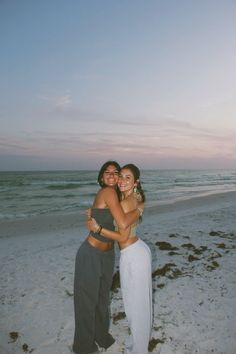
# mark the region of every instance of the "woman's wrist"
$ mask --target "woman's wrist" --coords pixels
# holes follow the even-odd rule
[[[94,232],[95,232],[99,234],[101,233],[102,227],[102,226],[96,223],[95,225]]]
[[[102,226],[100,224],[99,227],[97,231],[98,234],[100,234],[102,229]]]

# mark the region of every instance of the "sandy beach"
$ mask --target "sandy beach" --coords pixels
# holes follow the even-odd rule
[[[150,353],[167,354],[236,354],[236,235],[236,192],[227,192],[145,209],[143,220],[138,229],[138,234],[151,248],[153,263],[153,309],[154,313],[152,337],[150,344]],[[45,216],[23,220],[0,222],[0,264],[1,268],[0,281],[0,354],[9,354],[31,353],[38,354],[70,354],[74,330],[73,299],[73,281],[75,256],[78,248],[87,235],[84,215],[69,215]],[[123,353],[124,343],[128,330],[119,287],[111,291],[111,332],[117,340],[117,345],[106,352],[113,354]],[[116,274],[118,270],[119,250],[116,246]]]

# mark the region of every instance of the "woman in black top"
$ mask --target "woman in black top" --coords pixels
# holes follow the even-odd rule
[[[109,332],[109,293],[112,281],[114,266],[114,242],[100,235],[99,229],[96,233],[91,232],[79,248],[76,257],[74,284],[75,335],[74,335],[73,352],[79,354],[99,354],[98,346],[106,349],[114,343],[114,339]],[[98,175],[98,179],[101,189],[97,192],[92,209],[92,216],[96,217],[99,224],[107,225],[107,229],[114,229],[113,218],[119,227],[124,229],[138,219],[142,210],[142,205],[128,214],[125,214],[120,204],[117,186],[120,168],[119,164],[115,161],[107,161],[101,168]]]

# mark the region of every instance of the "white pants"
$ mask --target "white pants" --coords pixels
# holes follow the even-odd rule
[[[149,247],[142,240],[138,239],[136,242],[121,251],[120,264],[120,275],[122,296],[123,296],[124,307],[131,333],[130,337],[127,339],[126,344],[125,354],[148,354],[148,345],[151,333],[152,319],[152,286],[151,263],[151,253]]]

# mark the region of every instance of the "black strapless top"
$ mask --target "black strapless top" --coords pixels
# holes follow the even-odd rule
[[[96,220],[98,224],[107,229],[114,231],[115,229],[115,227],[113,221],[113,217],[109,209],[105,208],[92,208],[92,218],[93,216]],[[114,242],[114,241],[99,234],[95,232],[91,231],[90,234],[95,238],[103,242]]]

